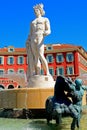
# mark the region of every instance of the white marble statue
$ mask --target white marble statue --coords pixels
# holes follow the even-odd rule
[[[50,27],[50,23],[48,19],[49,18],[43,17],[42,17],[45,13],[44,9],[43,8],[43,4],[38,4],[33,7],[34,9],[34,10],[36,17],[31,23],[30,29],[30,33],[26,42],[26,46],[28,58],[28,77],[32,76],[33,75],[40,75],[41,69],[41,64],[42,62],[42,66],[46,73],[46,75],[50,75],[49,72],[48,64],[45,58],[44,53],[44,45],[43,41],[45,36],[49,35],[51,32]]]

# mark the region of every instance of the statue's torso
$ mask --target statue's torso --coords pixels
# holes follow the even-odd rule
[[[46,18],[42,17],[38,18],[37,18],[33,21],[32,22],[31,26],[32,30],[32,34],[43,34],[45,30],[45,26]]]

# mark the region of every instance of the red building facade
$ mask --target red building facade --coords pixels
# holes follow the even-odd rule
[[[54,77],[54,78],[58,75],[62,75],[72,77],[70,78],[75,78],[79,76],[83,76],[82,75],[87,73],[87,54],[85,50],[80,46],[75,46],[68,44],[56,44],[54,45],[47,45],[45,49],[45,54],[46,58],[48,59],[50,58],[51,57],[53,57],[53,61],[52,59],[50,63],[49,64],[49,60],[48,61],[49,66],[49,70],[51,67],[52,74]]]
[[[16,73],[25,73],[27,70],[27,60],[26,49],[24,48],[14,48],[13,46],[9,46],[11,47],[5,48],[0,49],[0,74],[4,74],[5,72],[5,74]]]
[[[76,46],[68,44],[49,44],[45,45],[45,56],[47,60],[49,66],[49,70],[53,77],[56,78],[56,76],[61,75],[68,76],[72,78],[75,78],[82,75],[87,73],[87,54],[85,50],[80,46]],[[28,63],[27,59],[26,48],[15,48],[12,46],[10,46],[6,48],[1,48],[0,51],[0,75],[7,74],[17,73],[26,74],[27,72]],[[41,74],[45,74],[42,67]]]

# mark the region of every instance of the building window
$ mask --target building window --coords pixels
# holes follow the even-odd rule
[[[46,57],[48,63],[52,63],[53,61],[53,55],[52,54],[48,54]]]
[[[57,54],[56,57],[56,61],[59,63],[63,62],[64,60],[63,54],[61,53],[59,54]]]
[[[20,74],[24,74],[24,69],[18,69],[18,73]]]
[[[67,62],[73,62],[74,58],[73,53],[68,53],[67,52],[66,57]]]
[[[14,57],[13,56],[9,56],[8,59],[8,64],[14,64]]]
[[[4,69],[0,69],[0,75],[3,75],[4,73]]]
[[[15,47],[12,46],[8,47],[8,52],[14,52],[14,48]]]
[[[52,50],[53,49],[52,45],[47,45],[46,48],[48,51]]]
[[[13,74],[14,73],[14,69],[8,69],[8,74]]]
[[[49,73],[52,75],[54,75],[54,69],[53,68],[49,68]]]
[[[56,71],[57,75],[64,75],[64,68],[62,67],[58,67]]]
[[[18,56],[18,64],[24,64],[24,56]]]
[[[3,65],[4,63],[4,57],[2,56],[0,56],[0,65]]]
[[[74,70],[73,66],[68,66],[67,69],[67,74],[70,75],[74,74]]]

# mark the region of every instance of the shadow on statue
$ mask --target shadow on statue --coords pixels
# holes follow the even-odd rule
[[[62,121],[61,120],[63,114],[68,115],[70,115],[73,119],[71,125],[71,130],[75,130],[76,125],[79,129],[80,120],[82,111],[82,96],[83,98],[85,88],[82,85],[82,80],[80,79],[76,79],[74,83],[71,79],[72,78],[67,78],[62,76],[58,76],[56,80],[56,82],[54,88],[54,96],[51,96],[47,98],[46,103],[46,107],[47,123],[49,124],[52,119],[55,119],[56,120],[56,124],[60,125]],[[87,88],[86,89],[87,91]]]

